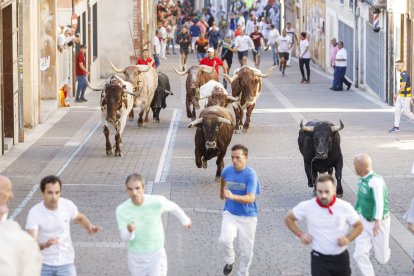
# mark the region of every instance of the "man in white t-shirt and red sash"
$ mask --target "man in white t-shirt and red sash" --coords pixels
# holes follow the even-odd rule
[[[315,276],[325,275],[338,276],[351,276],[350,259],[347,247],[357,236],[361,234],[363,227],[359,216],[351,204],[343,200],[336,198],[335,194],[336,188],[332,175],[322,175],[317,178],[315,182],[317,194],[316,198],[301,202],[285,215],[285,223],[288,227],[300,240],[305,245],[311,245],[312,249],[311,254],[311,274]],[[307,226],[307,233],[302,231],[298,226],[297,221],[306,220]]]

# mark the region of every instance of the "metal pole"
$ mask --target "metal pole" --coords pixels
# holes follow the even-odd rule
[[[88,0],[87,3],[88,28],[88,68],[89,72],[91,72],[92,56],[92,50],[91,37],[92,29],[91,24],[92,26],[91,17],[91,13],[90,0]],[[91,76],[89,73],[89,81],[91,80]]]
[[[18,0],[18,6],[17,4],[18,12],[18,96],[19,106],[18,104],[19,112],[19,117],[18,138],[18,142],[24,142],[24,126],[23,93],[23,5],[23,0]]]
[[[358,21],[359,13],[357,16],[357,5],[358,1],[354,1],[354,13],[355,33],[355,40],[354,45],[356,50],[355,53],[355,78],[354,85],[357,89],[359,86],[359,62],[360,58],[359,53],[359,28]]]
[[[76,95],[76,50],[75,43],[73,43],[72,46],[72,96],[75,97]],[[74,1],[75,0],[72,0],[72,16],[75,14]],[[79,25],[79,22],[78,23]],[[76,36],[76,33],[75,34]]]

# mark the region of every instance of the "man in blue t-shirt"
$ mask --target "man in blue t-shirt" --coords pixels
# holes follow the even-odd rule
[[[238,275],[248,275],[253,253],[254,242],[256,230],[258,209],[255,201],[256,195],[260,194],[260,184],[255,171],[251,168],[247,166],[248,150],[245,146],[238,144],[232,147],[231,152],[231,156],[233,165],[223,169],[221,181],[220,198],[225,201],[221,231],[219,240],[223,253],[225,262],[225,266],[223,270],[223,275],[232,275],[235,259],[235,254],[233,246],[233,242],[238,233],[239,236],[240,253]]]
[[[196,19],[193,21],[193,25],[191,26],[189,30],[191,37],[191,52],[192,54],[195,49],[195,44],[196,42],[199,38],[201,33],[201,29],[200,28],[197,24],[197,20]]]

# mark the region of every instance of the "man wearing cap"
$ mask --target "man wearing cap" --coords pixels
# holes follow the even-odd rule
[[[367,154],[357,154],[354,159],[354,165],[356,174],[360,177],[358,184],[357,200],[355,206],[356,210],[360,215],[364,230],[360,236],[355,240],[355,251],[353,256],[356,262],[358,267],[364,276],[375,276],[373,267],[370,261],[370,251],[373,247],[375,257],[380,264],[385,264],[389,261],[391,252],[389,245],[390,231],[390,219],[388,205],[388,193],[386,184],[382,177],[374,172],[372,168],[372,162],[371,157]]]
[[[328,174],[318,176],[315,182],[317,194],[316,198],[301,202],[286,214],[284,221],[287,226],[299,239],[304,245],[311,245],[312,249],[311,254],[311,275],[315,276],[324,275],[347,276],[351,275],[350,259],[347,247],[357,236],[361,234],[363,227],[360,218],[350,203],[335,197],[336,187],[333,177]],[[302,231],[298,226],[297,221],[306,220],[307,228],[307,233]]]
[[[216,57],[214,48],[209,48],[207,51],[207,57],[203,58],[200,62],[199,65],[206,65],[212,67],[213,67],[215,62],[215,68],[217,75],[219,74],[218,67],[221,66],[223,67],[223,70],[226,75],[227,73],[227,67],[220,58]]]
[[[344,49],[343,41],[339,41],[338,44],[338,49],[339,49],[336,54],[335,63],[334,75],[333,86],[329,89],[336,91],[343,91],[343,84],[347,85],[347,90],[349,90],[352,84],[345,78],[347,63],[347,52],[345,48]]]
[[[90,75],[90,72],[87,71],[86,66],[85,52],[87,47],[84,45],[80,45],[80,49],[78,55],[77,53],[76,72],[77,83],[78,83],[75,102],[87,102],[87,100],[84,96],[87,86],[87,84],[86,75]]]

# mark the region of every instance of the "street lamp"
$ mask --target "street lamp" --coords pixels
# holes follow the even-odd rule
[[[373,31],[377,33],[378,32],[382,29],[381,28],[379,22],[380,10],[376,8],[373,11]]]

